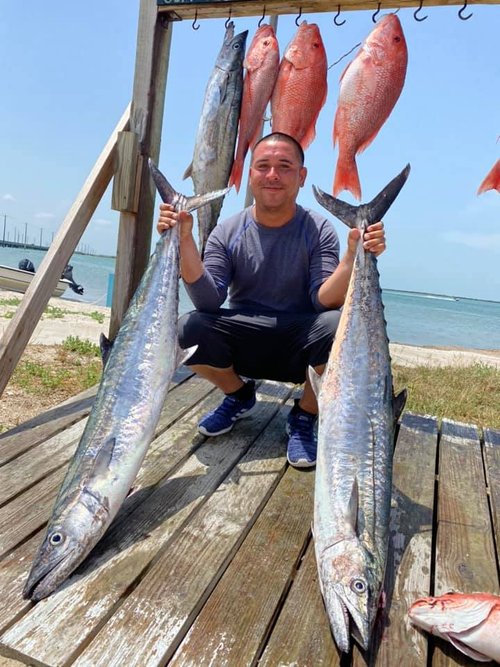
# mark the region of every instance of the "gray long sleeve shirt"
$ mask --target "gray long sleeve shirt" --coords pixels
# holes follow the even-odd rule
[[[282,312],[320,312],[327,309],[321,305],[318,299],[318,289],[337,267],[339,262],[339,241],[331,221],[315,212],[297,205],[295,216],[284,226],[277,228],[264,227],[254,220],[251,207],[227,219],[216,226],[209,237],[204,256],[204,274],[196,281],[185,286],[196,310],[212,312],[217,310],[229,296],[228,307],[249,313]]]

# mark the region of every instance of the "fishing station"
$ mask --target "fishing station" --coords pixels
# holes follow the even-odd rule
[[[417,667],[477,664],[446,643],[418,630],[409,623],[407,608],[418,598],[452,591],[500,593],[500,431],[405,412],[398,425],[394,464],[391,534],[386,581],[386,599],[370,650],[364,654],[355,643],[349,654],[340,655],[334,643],[320,593],[311,532],[315,471],[299,471],[287,465],[285,423],[297,386],[263,380],[258,387],[260,410],[229,433],[212,440],[197,432],[199,417],[219,404],[221,393],[183,367],[176,372],[152,443],[132,489],[108,532],[73,576],[52,595],[36,604],[22,598],[23,587],[64,475],[81,436],[96,393],[96,387],[0,435],[0,667],[31,665],[47,667],[202,666],[319,667],[375,665]],[[271,21],[284,14],[306,17],[311,12],[331,12],[332,18],[356,10],[422,9],[422,1],[343,0],[341,4],[318,0],[211,0],[141,0],[132,100],[115,127],[44,258],[0,342],[0,393],[4,390],[67,264],[108,185],[113,181],[113,207],[121,212],[109,337],[113,339],[148,262],[153,228],[155,194],[147,167],[148,156],[158,165],[172,31],[180,20],[198,24],[213,18],[261,17]],[[454,4],[464,20],[475,0],[425,0],[425,7]]]

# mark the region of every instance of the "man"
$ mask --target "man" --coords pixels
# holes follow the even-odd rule
[[[192,234],[193,217],[185,211],[175,213],[172,206],[162,203],[157,228],[160,233],[180,223],[181,274],[196,310],[179,319],[179,341],[182,348],[199,346],[187,363],[199,375],[215,384],[226,396],[220,406],[200,421],[199,430],[209,437],[230,431],[237,420],[251,415],[256,408],[255,377],[305,384],[302,395],[296,402],[287,419],[288,446],[287,457],[290,464],[299,467],[315,466],[317,445],[315,427],[318,409],[307,371],[309,364],[321,375],[326,364],[340,316],[353,266],[359,231],[350,230],[346,254],[339,261],[339,242],[332,223],[322,215],[303,208],[295,202],[307,175],[302,148],[292,137],[281,133],[273,133],[261,139],[254,147],[249,174],[249,182],[255,201],[253,206],[218,224],[209,237],[203,263]],[[364,248],[377,256],[386,249],[383,224],[379,222],[369,227],[364,236]],[[229,294],[229,308],[220,308]]]

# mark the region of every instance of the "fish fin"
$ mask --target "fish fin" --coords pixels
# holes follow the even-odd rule
[[[112,349],[113,342],[108,339],[104,333],[101,333],[99,340],[99,344],[103,366],[105,367]]]
[[[156,166],[150,158],[148,163],[151,174],[156,187],[161,197],[163,202],[175,205],[179,203],[182,198],[185,200],[181,205],[185,210],[190,212],[216,199],[223,197],[229,192],[230,188],[227,188],[203,194],[199,194],[188,197],[184,197],[177,192],[171,185],[163,174]]]
[[[229,78],[229,74],[227,74],[222,80],[219,86],[219,103],[221,106],[224,102],[227,95],[228,89]]]
[[[358,201],[361,200],[361,189],[358,171],[354,156],[352,158],[346,158],[340,155],[337,162],[333,187],[333,194],[336,195],[344,190],[348,190]]]
[[[312,366],[308,366],[308,376],[312,387],[316,397],[318,397],[321,389],[322,377],[320,374],[318,374]]]
[[[116,439],[114,436],[107,439],[100,448],[94,458],[92,469],[92,475],[105,475],[109,470],[113,455],[114,450],[116,443]]]
[[[193,167],[193,162],[191,162],[185,171],[182,178],[185,180],[190,177],[192,177]]]
[[[185,363],[190,357],[194,354],[198,347],[198,344],[189,348],[183,349],[178,346],[177,350],[176,361],[176,367],[178,367]]]
[[[366,226],[382,220],[384,216],[396,198],[407,179],[410,171],[409,163],[372,201],[367,204],[363,204],[357,207],[349,204],[326,193],[313,185],[313,192],[318,203],[348,226],[352,228],[357,226],[356,221],[359,215],[360,209]]]
[[[399,419],[404,409],[406,403],[407,397],[407,391],[408,390],[404,389],[396,395],[393,395],[393,401],[392,399],[393,406],[394,422],[396,423]]]
[[[359,491],[357,479],[355,476],[353,483],[347,509],[347,514],[346,518],[350,527],[351,527],[354,534],[357,534],[358,520],[359,494]]]

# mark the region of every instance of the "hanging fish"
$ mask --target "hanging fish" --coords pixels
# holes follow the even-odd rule
[[[333,188],[334,196],[344,190],[350,191],[356,199],[361,200],[361,190],[355,156],[366,149],[374,139],[392,111],[401,93],[405,79],[408,59],[406,42],[400,22],[395,14],[389,14],[382,18],[366,39],[356,57],[347,67],[341,76],[339,96],[333,131],[333,143],[338,146],[339,151]]]
[[[227,186],[233,162],[243,87],[243,61],[248,30],[234,36],[234,23],[230,22],[227,27],[223,43],[207,85],[195,145],[193,159],[185,173],[183,178],[192,177],[195,192],[205,192],[223,189]],[[198,212],[199,242],[200,252],[203,258],[206,242],[210,233],[216,224],[224,201],[221,199],[201,208]]]
[[[241,184],[245,157],[249,148],[253,147],[260,135],[263,123],[265,110],[272,94],[279,68],[279,46],[272,26],[264,23],[257,31],[253,39],[243,64],[246,71],[244,80],[237,149],[228,185],[235,185],[238,192]]]
[[[500,158],[493,166],[492,168],[480,185],[477,192],[478,195],[485,192],[489,190],[496,189],[500,194]]]
[[[298,141],[304,150],[311,144],[315,137],[315,125],[320,112],[325,103],[327,95],[327,57],[318,26],[303,21],[292,41],[288,46],[280,65],[278,76],[271,100],[272,131],[290,135]]]

